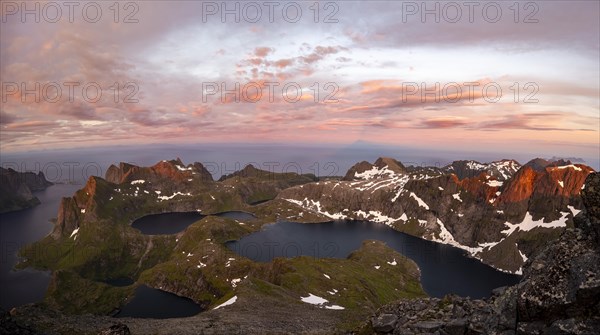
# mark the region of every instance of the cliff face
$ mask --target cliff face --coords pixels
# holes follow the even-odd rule
[[[515,286],[496,289],[493,297],[488,300],[475,300],[450,296],[440,299],[403,300],[383,307],[364,326],[362,333],[424,334],[437,332],[444,334],[600,334],[600,173],[592,173],[587,177],[582,195],[585,209],[575,217],[575,226],[564,231],[558,239],[549,244],[535,257],[526,263],[523,279]]]
[[[384,223],[402,232],[462,248],[475,257],[502,270],[520,274],[525,259],[541,249],[545,240],[557,238],[555,231],[572,224],[572,218],[582,207],[580,192],[587,175],[593,171],[590,167],[580,164],[548,165],[536,170],[529,165],[521,166],[514,161],[508,160],[483,164],[471,161],[458,161],[442,169],[431,167],[405,167],[398,161],[382,157],[373,164],[362,162],[352,167],[341,181],[329,181],[313,183],[285,189],[277,196],[306,209],[319,213],[333,219],[363,219]],[[447,171],[459,171],[460,175]]]
[[[138,179],[147,180],[151,182],[159,181],[165,178],[175,181],[182,181],[193,177],[206,182],[212,182],[213,178],[209,171],[200,163],[197,162],[191,165],[185,166],[180,159],[168,161],[164,160],[151,167],[140,167],[126,163],[120,163],[118,167],[114,165],[110,166],[106,173],[105,179],[110,182],[117,184],[128,182]]]
[[[39,200],[31,192],[43,190],[53,184],[46,180],[44,175],[41,171],[37,174],[30,172],[21,173],[9,168],[9,169],[0,168],[0,213],[19,210],[31,207],[39,204]]]

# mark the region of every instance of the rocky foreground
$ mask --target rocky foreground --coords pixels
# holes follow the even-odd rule
[[[518,285],[496,289],[493,297],[488,300],[474,300],[452,296],[441,299],[430,298],[407,300],[403,300],[383,306],[363,327],[359,333],[396,334],[447,334],[451,335],[478,334],[600,334],[600,173],[594,173],[588,176],[582,194],[585,210],[575,217],[575,227],[566,229],[556,241],[548,246],[534,258],[527,261],[523,279]]]

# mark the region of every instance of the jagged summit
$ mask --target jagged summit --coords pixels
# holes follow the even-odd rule
[[[374,166],[376,166],[382,169],[386,167],[390,170],[391,170],[397,173],[406,173],[406,169],[404,165],[400,162],[392,158],[386,157],[380,157],[375,161]]]
[[[482,163],[472,160],[461,160],[455,161],[448,165],[442,168],[443,171],[453,173],[457,175],[459,179],[462,179],[475,177],[482,173],[486,173],[487,175],[495,177],[497,180],[504,181],[509,179],[521,166],[516,160],[508,159],[504,159],[499,161],[495,161],[488,163]]]
[[[404,174],[408,171],[401,162],[389,157],[380,157],[372,164],[366,161],[359,162],[349,169],[343,179],[344,180],[350,180],[370,178],[374,176],[380,176],[394,174]]]
[[[105,179],[110,182],[117,184],[128,182],[139,179],[147,179],[156,181],[164,177],[167,177],[176,180],[183,180],[191,178],[198,178],[203,181],[208,182],[213,182],[212,174],[200,163],[196,162],[186,166],[179,158],[169,161],[163,160],[150,167],[140,167],[132,164],[121,162],[119,166],[111,165],[108,169],[105,175]]]
[[[528,166],[535,170],[536,171],[543,171],[546,167],[551,166],[563,166],[570,165],[573,163],[569,160],[565,160],[561,158],[557,159],[552,159],[548,160],[541,158],[535,158],[526,163],[524,166]]]

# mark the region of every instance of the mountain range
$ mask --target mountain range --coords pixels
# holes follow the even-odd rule
[[[277,197],[332,219],[350,219],[369,220],[384,223],[402,232],[464,249],[473,256],[501,270],[514,273],[521,273],[521,267],[526,259],[534,254],[550,240],[556,237],[559,230],[573,223],[572,219],[582,208],[580,195],[586,176],[594,170],[584,164],[573,164],[568,161],[550,161],[535,159],[522,166],[514,160],[504,160],[484,164],[474,161],[456,161],[444,167],[432,167],[406,166],[393,158],[380,158],[372,164],[364,161],[353,166],[341,180],[329,180],[285,189]]]
[[[346,259],[318,259],[303,257],[257,263],[235,254],[224,243],[258,231],[266,224],[282,220],[309,223],[343,219],[375,221],[414,236],[464,249],[469,255],[503,271],[520,274],[528,260],[540,254],[548,244],[557,241],[566,228],[573,227],[573,218],[584,208],[581,196],[587,176],[594,171],[589,166],[563,161],[534,160],[523,165],[513,160],[484,163],[473,161],[456,161],[444,167],[407,166],[392,158],[381,157],[373,163],[364,161],[356,164],[341,178],[263,171],[251,165],[216,181],[201,163],[185,164],[179,159],[161,161],[149,168],[123,163],[109,167],[105,177],[90,177],[85,186],[72,196],[62,199],[53,231],[47,237],[22,249],[20,268],[31,267],[52,270],[52,279],[43,302],[27,312],[48,315],[49,311],[59,311],[67,315],[89,313],[104,315],[114,313],[133,296],[136,286],[145,285],[191,299],[207,310],[230,300],[239,300],[232,308],[239,314],[225,314],[219,310],[200,313],[197,318],[226,317],[233,324],[238,324],[244,315],[273,319],[272,313],[260,314],[264,307],[277,301],[282,320],[297,315],[320,320],[331,329],[355,329],[357,320],[363,319],[377,308],[401,298],[425,297],[419,281],[419,270],[415,263],[379,242],[366,243]],[[130,226],[134,220],[150,214],[197,211],[207,216],[174,235],[145,235]],[[347,310],[330,314],[324,310],[317,314],[298,303],[308,292],[328,296],[331,306],[345,306]],[[257,218],[243,222],[214,215],[226,211],[247,211]],[[105,284],[112,279],[128,277],[136,284],[120,287]],[[374,272],[373,267],[381,257],[395,260]],[[337,273],[334,287],[324,273]],[[289,323],[282,323],[280,331],[289,331]],[[73,326],[77,328],[82,319],[75,317]]]

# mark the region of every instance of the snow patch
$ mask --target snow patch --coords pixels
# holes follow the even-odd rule
[[[192,167],[190,167],[186,168],[176,164],[175,166],[176,166],[179,171],[192,171]]]
[[[328,279],[331,279],[329,275],[325,274],[323,274],[324,277]]]
[[[380,177],[383,175],[395,176],[395,172],[391,170],[389,170],[387,165],[382,168],[376,167],[378,166],[374,166],[369,170],[367,170],[361,173],[355,172],[354,178],[363,179],[367,180],[371,179],[375,177]]]
[[[131,181],[131,185],[140,184],[144,184],[145,182],[145,180],[133,180],[135,181]]]
[[[173,195],[169,196],[158,196],[158,199],[161,201],[170,200],[174,198],[174,197],[179,195],[182,196],[192,196],[191,193],[188,192],[188,193],[175,192]]]
[[[564,187],[564,182],[561,180],[559,180],[558,183],[563,189]]]
[[[571,212],[574,215],[572,216],[576,216],[582,211],[580,210],[575,208],[574,206],[568,205],[567,207]]]
[[[523,263],[527,262],[528,259],[525,254],[520,251],[520,249],[519,249],[517,244],[515,244],[516,247],[523,261]]]
[[[553,169],[564,169],[571,168],[577,171],[584,171],[581,168],[575,165],[571,164],[572,165],[568,165],[556,167]]]
[[[395,259],[394,257],[394,260],[391,262],[385,262],[390,265],[395,266],[397,265],[397,263]]]
[[[230,305],[231,305],[237,301],[237,296],[234,296],[225,302],[217,306],[212,310],[214,310]]]
[[[325,306],[326,309],[335,310],[344,310],[345,308],[341,306],[337,305],[333,305],[329,306]]]
[[[429,210],[429,206],[420,198],[414,193],[412,191],[409,196],[416,200],[419,206],[425,208],[427,210]]]
[[[307,297],[301,297],[301,301],[309,304],[316,305],[321,308],[329,309],[334,310],[344,310],[345,308],[341,306],[337,305],[326,305],[329,301],[325,299],[310,293]],[[337,289],[333,291],[337,292]]]
[[[503,182],[501,181],[495,180],[491,180],[487,182],[487,186],[488,185],[491,187],[499,187],[503,185]]]
[[[306,297],[301,297],[301,301],[307,303],[315,305],[320,305],[328,302],[329,301],[325,299],[309,293],[310,294]]]
[[[390,226],[395,222],[399,220],[400,219],[396,219],[383,215],[381,212],[377,211],[369,211],[369,214],[370,220],[379,223],[383,223],[389,226]]]
[[[482,251],[484,248],[480,247],[475,248],[463,245],[456,241],[453,236],[446,228],[442,221],[438,217],[437,222],[440,228],[440,234],[439,232],[440,239],[433,236],[432,240],[436,242],[447,244],[468,251],[472,256]]]
[[[462,202],[462,200],[460,196],[460,193],[457,193],[452,195],[454,199],[458,200],[458,201]]]
[[[79,230],[79,226],[78,228],[74,229],[71,234],[70,237],[76,236]]]
[[[476,170],[481,170],[487,168],[487,166],[477,162],[473,161],[470,161],[466,164],[469,169]]]
[[[563,216],[559,219],[548,223],[544,223],[542,218],[538,220],[533,220],[532,215],[527,211],[526,214],[522,222],[517,224],[513,224],[509,222],[505,222],[505,225],[509,228],[501,232],[507,236],[511,235],[517,228],[522,231],[529,231],[537,227],[549,228],[553,228],[566,227],[568,212],[562,212]]]

